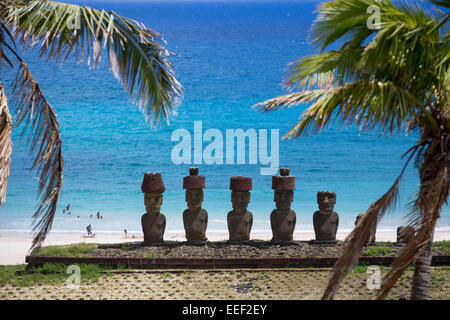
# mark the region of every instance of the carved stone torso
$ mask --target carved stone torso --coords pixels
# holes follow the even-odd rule
[[[205,236],[208,220],[208,216],[207,211],[203,209],[199,210],[192,210],[188,209],[183,212],[183,222],[187,240],[190,241],[206,241],[207,239],[206,234]]]
[[[339,219],[339,215],[335,212],[328,213],[323,213],[319,211],[316,211],[313,216],[313,223],[315,232],[316,240],[332,240],[332,241],[336,240],[336,235],[338,227]]]
[[[163,242],[163,237],[166,225],[166,219],[164,215],[160,213],[156,214],[150,214],[146,213],[142,215],[141,220],[144,236],[144,241],[152,243],[159,243]]]
[[[229,239],[231,240],[246,241],[250,239],[250,233],[252,226],[253,221],[253,217],[252,213],[246,210],[244,213],[238,213],[233,210],[227,214],[227,218],[229,234]]]
[[[283,209],[283,211],[275,209],[272,212],[270,216],[271,226],[273,236],[272,240],[279,241],[293,241],[293,233],[295,228],[296,222],[296,213],[292,210],[287,211]]]

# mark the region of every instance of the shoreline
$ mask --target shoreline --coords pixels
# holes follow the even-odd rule
[[[134,231],[128,232],[128,238],[124,238],[124,233],[119,231],[110,231],[96,232],[95,238],[89,238],[85,237],[85,233],[80,232],[60,231],[55,230],[50,232],[42,246],[57,245],[63,245],[77,243],[116,243],[142,241],[143,237],[142,232]],[[26,255],[27,255],[32,242],[32,235],[30,231],[8,230],[0,230],[0,265],[9,265],[24,264]],[[396,241],[396,230],[392,229],[379,229],[376,234],[376,241]],[[167,230],[164,236],[164,240],[186,241],[184,231],[180,230]],[[207,235],[209,241],[215,241],[228,240],[228,231],[216,230],[210,230]],[[270,240],[272,236],[271,230],[255,230],[251,232],[251,240]],[[450,228],[436,228],[434,236],[434,241],[450,240]],[[314,239],[314,231],[304,230],[298,230],[294,232],[294,240],[303,240],[305,241]],[[352,230],[342,230],[337,232],[337,240],[344,240]]]

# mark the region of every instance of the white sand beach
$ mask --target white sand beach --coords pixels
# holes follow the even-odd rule
[[[115,232],[97,233],[94,238],[86,238],[83,233],[51,231],[44,243],[43,246],[52,245],[60,245],[76,243],[114,243],[125,242],[142,241],[143,237],[141,232],[128,232],[128,238],[124,237],[123,233]],[[29,232],[17,231],[0,231],[0,265],[25,264],[25,259],[32,242],[32,236]],[[377,241],[396,241],[396,231],[392,229],[378,230],[376,236]],[[206,234],[209,241],[213,241],[228,240],[228,232],[224,231],[211,231]],[[450,240],[450,228],[435,229],[434,241]],[[294,240],[309,240],[314,239],[314,231],[301,230],[294,232]],[[255,230],[251,232],[251,239],[270,240],[272,236],[271,232],[266,230]],[[164,238],[168,240],[186,241],[185,236],[183,232],[179,231],[166,231]],[[344,240],[351,230],[342,230],[337,233],[337,240]]]

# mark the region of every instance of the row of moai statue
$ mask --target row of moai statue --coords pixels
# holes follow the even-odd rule
[[[274,201],[277,208],[270,213],[270,220],[273,237],[272,242],[288,242],[293,241],[293,235],[296,223],[296,213],[290,208],[294,197],[295,177],[290,175],[290,168],[280,168],[280,175],[272,176],[272,188],[274,192]],[[188,207],[183,213],[183,223],[187,241],[194,242],[203,242],[207,240],[206,233],[208,221],[208,212],[202,208],[204,197],[203,190],[206,186],[205,177],[198,175],[198,168],[194,167],[189,169],[189,175],[183,178],[183,187],[186,191],[185,198]],[[162,243],[166,225],[166,218],[160,211],[162,204],[165,188],[161,173],[149,173],[144,174],[141,190],[144,194],[144,200],[147,212],[141,216],[141,222],[144,235],[144,242],[151,243]],[[250,202],[250,192],[252,188],[252,179],[248,177],[236,176],[230,178],[230,184],[232,209],[227,215],[227,221],[230,241],[249,241],[253,222],[253,214],[247,210]],[[335,243],[339,222],[339,215],[333,210],[336,203],[336,193],[331,191],[318,191],[317,196],[317,202],[320,209],[313,214],[313,222],[315,237],[314,243]],[[366,242],[370,243],[375,242],[375,228]],[[410,236],[409,229],[399,232],[405,239]],[[355,225],[363,215],[359,214],[356,219]]]

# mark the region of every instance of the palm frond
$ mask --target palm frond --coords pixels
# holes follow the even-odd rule
[[[327,52],[323,52],[306,57],[292,63],[291,64],[286,75],[284,83],[289,90],[300,89],[300,90],[323,89],[330,88],[341,85],[347,82],[364,79],[370,80],[372,73],[367,73],[362,68],[356,76],[355,71],[355,66],[358,62],[363,51],[363,47],[359,46],[353,46],[347,43],[338,50],[334,50]]]
[[[104,10],[98,10],[87,7],[52,1],[32,0],[34,1],[17,1],[1,16],[13,27],[18,41],[27,48],[40,47],[41,55],[51,60],[64,62],[70,54],[78,61],[87,58],[88,64],[95,68],[100,62],[102,54],[102,42],[108,56],[110,67],[114,75],[129,93],[131,98],[138,103],[147,120],[151,120],[153,124],[157,124],[161,118],[169,119],[170,114],[174,114],[182,95],[181,86],[175,78],[173,68],[168,59],[170,54],[163,46],[164,41],[160,34],[146,27],[141,23]]]
[[[323,3],[318,10],[318,15],[312,26],[311,32],[312,44],[319,46],[322,51],[334,43],[343,39],[347,42],[351,42],[355,45],[360,45],[372,34],[378,31],[367,28],[367,22],[370,16],[367,10],[370,6],[376,6],[384,9],[380,18],[387,19],[387,13],[397,12],[397,8],[388,0],[361,0],[357,1],[347,0],[336,0]]]
[[[12,35],[7,27],[0,21],[0,69],[4,60],[11,68],[13,65],[11,61],[5,51],[5,47],[9,47],[8,46],[6,38],[6,35],[10,36],[10,39],[14,41]]]
[[[25,62],[21,61],[16,78],[14,83],[12,104],[16,106],[16,111],[17,115],[15,125],[18,126],[23,123],[23,128],[22,135],[27,134],[30,147],[30,152],[35,153],[35,158],[31,170],[36,169],[39,174],[39,184],[40,204],[33,216],[34,220],[33,230],[35,234],[31,249],[30,250],[41,245],[51,227],[55,213],[60,190],[62,185],[63,173],[62,145],[58,123],[55,111],[45,98],[38,84],[33,77]]]
[[[413,96],[403,89],[390,82],[370,81],[356,81],[339,87],[324,89],[320,89],[291,93],[265,101],[256,105],[262,111],[273,111],[303,103],[314,102],[301,114],[301,120],[287,133],[285,137],[297,137],[311,133],[317,133],[336,122],[341,126],[357,125],[363,131],[375,129],[387,134],[405,129],[413,124],[421,114],[430,121],[434,120],[424,106]]]
[[[395,5],[389,0],[334,0],[322,4],[318,10],[318,16],[312,27],[311,32],[312,43],[317,45],[323,50],[335,43],[341,41],[351,42],[354,45],[361,45],[374,34],[378,33],[380,29],[374,28],[368,28],[367,22],[371,15],[368,11],[368,8],[374,6],[380,9],[380,25],[381,30],[386,30],[387,25],[396,24],[399,30],[405,27],[412,33],[420,33],[422,28],[433,22],[434,18],[430,10],[416,2],[408,1],[397,1]]]
[[[415,153],[419,146],[415,147],[417,148],[412,149],[408,158],[401,172],[389,190],[379,199],[372,204],[349,235],[345,240],[345,247],[343,252],[333,267],[333,272],[326,289],[322,297],[323,300],[328,300],[333,299],[338,289],[340,284],[344,278],[358,262],[362,247],[377,224],[387,212],[395,207],[398,197],[399,189],[399,185],[405,171],[411,159],[414,157]]]
[[[10,159],[12,151],[11,130],[12,132],[12,118],[9,111],[7,98],[3,87],[0,82],[0,204],[5,202],[7,186],[7,180],[9,175],[10,169]]]
[[[415,237],[395,263],[387,277],[378,297],[383,299],[403,271],[420,253],[431,237],[439,212],[449,193],[448,177],[450,164],[448,160],[448,138],[450,134],[450,111],[448,94],[450,86],[450,56],[450,33],[441,34],[448,21],[448,15],[442,16],[442,12],[429,10],[415,2],[395,1],[396,6],[389,0],[337,0],[323,3],[318,10],[319,14],[311,29],[312,43],[318,45],[322,52],[294,62],[288,72],[285,83],[291,89],[300,88],[301,92],[294,92],[259,103],[255,107],[266,112],[287,108],[303,103],[312,103],[301,115],[300,120],[284,137],[297,137],[317,132],[337,122],[341,126],[357,125],[361,131],[376,130],[389,135],[398,132],[415,130],[422,135],[421,141],[408,151],[410,155],[401,173],[387,193],[372,205],[346,240],[346,248],[335,266],[333,275],[322,299],[331,299],[335,294],[341,281],[357,261],[362,246],[373,228],[386,211],[394,205],[397,198],[399,182],[407,165],[415,153],[417,163],[422,163],[430,151],[435,156],[420,168],[430,168],[421,172],[421,189],[409,218],[410,224],[418,230]],[[381,9],[379,30],[367,28],[368,8],[373,5]],[[444,139],[446,148],[438,152],[429,146],[429,141],[434,141],[430,146]],[[339,45],[341,49],[324,52],[330,45]]]
[[[174,113],[182,95],[181,86],[175,78],[173,68],[167,58],[171,55],[164,47],[165,41],[159,34],[136,21],[122,17],[116,13],[53,1],[37,0],[26,1],[20,0],[1,2],[0,19],[1,27],[11,35],[26,49],[39,48],[41,56],[63,64],[70,55],[78,61],[87,60],[89,66],[96,68],[100,63],[103,50],[107,53],[111,70],[141,109],[148,120],[155,124]],[[55,111],[46,99],[26,64],[10,45],[3,40],[0,44],[0,58],[5,57],[3,45],[21,62],[14,85],[12,105],[16,106],[16,125],[24,124],[22,134],[27,134],[31,150],[36,156],[32,168],[37,170],[39,177],[39,192],[41,202],[33,216],[35,237],[31,249],[41,245],[52,225],[62,181],[63,162],[59,129]]]
[[[450,8],[450,1],[448,0],[429,0],[433,3],[439,6],[444,6],[442,7]]]
[[[450,141],[447,134],[440,139],[435,139],[430,142],[425,152],[424,161],[420,169],[421,181],[419,192],[416,199],[412,204],[412,209],[408,216],[409,218],[409,225],[413,227],[416,231],[414,235],[391,266],[390,270],[383,276],[383,284],[375,299],[384,299],[404,270],[419,257],[424,248],[432,238],[433,233],[437,220],[440,216],[440,209],[447,200],[449,193],[449,181],[450,169],[449,155]]]

